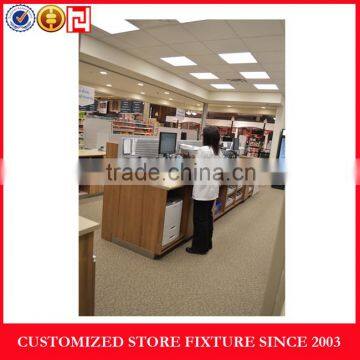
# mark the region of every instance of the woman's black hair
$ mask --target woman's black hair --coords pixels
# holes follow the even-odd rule
[[[215,155],[219,155],[220,141],[220,134],[218,128],[215,126],[206,126],[203,130],[203,145],[211,147],[213,150]]]

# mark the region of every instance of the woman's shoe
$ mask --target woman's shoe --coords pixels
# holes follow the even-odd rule
[[[207,254],[207,251],[203,252],[200,252],[195,250],[191,247],[187,247],[186,250],[188,253],[195,254],[203,255]]]

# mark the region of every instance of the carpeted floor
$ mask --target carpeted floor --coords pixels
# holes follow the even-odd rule
[[[95,252],[97,257],[96,270],[96,295],[95,314],[105,316],[154,315],[223,316],[260,315],[272,253],[280,215],[281,205],[284,200],[284,192],[266,187],[252,198],[235,208],[214,223],[214,249],[204,256],[191,255],[185,252],[185,248],[189,243],[178,248],[159,260],[149,259],[117,245],[100,239],[100,231],[95,232]]]

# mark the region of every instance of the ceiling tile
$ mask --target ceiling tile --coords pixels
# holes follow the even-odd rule
[[[173,49],[167,46],[150,46],[152,47],[147,47],[135,48],[127,49],[127,52],[131,54],[140,58],[147,59],[154,58],[155,56],[158,60],[162,57],[166,57],[177,56],[182,55]]]
[[[223,65],[224,63],[224,61],[217,55],[207,55],[205,56],[193,55],[192,58],[193,61],[199,65]]]
[[[170,44],[194,42],[198,40],[188,32],[180,25],[174,26],[166,26],[158,28],[153,28],[145,30],[151,35],[153,36],[158,40]]]
[[[105,37],[110,35],[110,34],[106,32],[101,29],[97,28],[96,26],[92,25],[91,28],[91,33],[89,35],[97,39],[101,39]]]
[[[211,51],[205,46],[200,42],[192,42],[188,43],[184,43],[174,44],[171,47],[183,55],[204,55],[211,54]]]
[[[262,51],[260,52],[269,51],[284,51],[285,49],[285,45],[284,36],[266,36],[264,37],[251,37],[243,38],[242,40],[244,41],[245,45],[247,45],[250,51]]]
[[[242,20],[240,21],[236,20],[233,21],[228,21],[231,27],[232,27],[239,37],[267,36],[274,35],[284,35],[284,26],[285,20]]]
[[[173,25],[178,24],[178,21],[176,20],[138,20],[134,19],[136,20],[126,20],[128,21],[134,25],[141,29],[146,29],[159,27]]]
[[[231,72],[233,71],[231,66],[230,65],[222,64],[220,65],[209,65],[203,66],[208,70],[216,74],[218,72]]]
[[[232,29],[227,23],[226,21],[222,20],[208,20],[206,21],[202,21],[187,23],[183,24],[184,28],[193,34],[197,39],[202,40],[213,40],[235,38],[236,34]]]
[[[279,72],[285,72],[285,65],[280,63],[278,64],[265,64],[264,66],[265,70],[270,72],[274,71]]]
[[[233,38],[231,39],[204,41],[204,45],[206,45],[206,46],[217,54],[221,53],[232,52],[232,53],[237,52],[243,52],[248,51],[248,49],[242,40],[238,38]]]
[[[126,41],[130,46],[135,48],[138,47],[143,47],[158,46],[163,45],[162,43],[147,33],[143,30],[136,30],[138,31],[133,31],[125,33],[115,35],[111,36],[116,44],[116,41],[122,42],[120,41]]]
[[[272,52],[274,51],[269,51],[267,52],[256,52],[256,58],[260,63],[265,64],[284,63],[285,61],[284,51],[280,51]]]

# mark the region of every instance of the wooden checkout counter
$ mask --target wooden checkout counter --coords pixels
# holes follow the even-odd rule
[[[160,185],[104,185],[102,224],[102,238],[128,248],[149,257],[154,258],[160,257],[183,242],[190,239],[193,235],[192,222],[192,185],[182,185],[181,181],[168,183],[164,182]],[[240,185],[238,186],[221,186],[219,196],[222,206],[214,209],[214,219],[217,219],[253,195],[254,186]],[[181,220],[177,224],[165,221],[168,199],[177,198],[182,200]],[[106,157],[117,158],[118,150],[118,143],[107,143]],[[167,240],[164,246],[164,240],[179,224],[178,236],[170,241]]]
[[[103,193],[103,185],[80,185],[79,188],[79,196],[83,198],[84,197],[98,195]],[[95,149],[80,149],[79,152],[79,158],[82,159],[100,158],[104,158],[106,154],[106,152]]]

